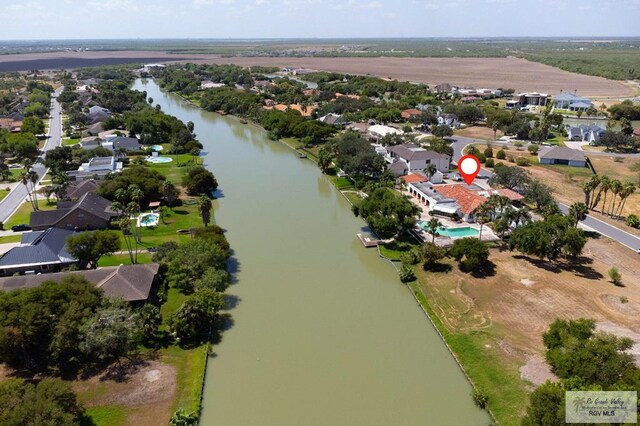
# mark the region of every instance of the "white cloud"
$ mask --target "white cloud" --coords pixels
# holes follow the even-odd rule
[[[97,11],[107,11],[122,10],[128,12],[135,12],[139,11],[139,7],[130,0],[102,0],[100,1],[90,1],[86,3],[88,7],[93,9]]]
[[[359,5],[360,8],[371,9],[377,9],[382,7],[383,6],[381,2],[376,0],[363,4]]]

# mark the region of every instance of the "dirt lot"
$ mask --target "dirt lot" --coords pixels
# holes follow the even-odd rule
[[[42,69],[66,67],[88,66],[92,63],[113,63],[119,58],[127,58],[127,62],[164,62],[185,60],[208,63],[233,63],[244,66],[258,65],[303,67],[307,68],[356,74],[370,74],[407,81],[422,82],[434,85],[445,82],[456,85],[476,87],[497,87],[512,88],[518,91],[537,91],[555,94],[561,90],[578,91],[580,95],[596,97],[621,97],[633,95],[636,90],[622,82],[567,72],[545,65],[511,57],[507,58],[289,58],[243,57],[224,58],[214,55],[181,55],[158,52],[132,51],[108,52],[91,51],[13,55],[4,55],[0,60],[0,70],[31,69],[37,68]]]
[[[482,126],[474,126],[456,130],[454,131],[455,135],[464,137],[494,141],[494,133],[492,129]],[[503,137],[503,131],[497,130],[495,136],[497,138]]]
[[[454,266],[453,271],[447,274],[423,273],[421,288],[437,313],[451,331],[478,332],[491,336],[506,362],[526,366],[521,372],[532,382],[540,382],[549,377],[549,370],[541,360],[543,353],[542,334],[555,319],[595,318],[607,331],[629,335],[640,332],[640,258],[633,252],[606,238],[588,241],[581,263],[575,264],[564,262],[554,264],[522,256],[515,252],[492,250],[490,259],[495,265],[495,275],[484,278],[476,278],[461,272]],[[607,271],[614,264],[622,274],[624,287],[617,287],[608,281]]]
[[[174,367],[157,361],[149,361],[141,364],[112,366],[103,374],[85,380],[73,382],[74,391],[78,393],[81,401],[87,408],[99,406],[118,406],[124,408],[127,416],[126,424],[139,426],[167,424],[171,414],[171,408],[177,388],[176,371]]]

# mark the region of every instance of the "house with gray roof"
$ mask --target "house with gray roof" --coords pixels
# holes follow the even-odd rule
[[[120,161],[116,161],[115,157],[111,156],[112,157],[93,157],[86,163],[82,163],[78,170],[66,172],[72,181],[74,180],[97,179],[103,179],[107,174],[111,173],[120,172],[124,164]]]
[[[548,147],[540,150],[538,154],[538,159],[540,164],[559,165],[566,165],[574,167],[586,167],[587,157],[580,151],[563,147]]]
[[[592,145],[597,145],[599,142],[602,136],[606,133],[605,129],[599,126],[595,124],[588,125],[572,126],[567,126],[566,130],[568,139],[574,141],[579,141],[588,142]]]
[[[65,268],[77,263],[77,259],[67,252],[66,247],[66,239],[70,236],[74,234],[73,230],[54,228],[50,228],[43,231],[26,232],[22,234],[21,244],[9,250],[0,257],[0,276],[11,276],[15,274],[29,274],[58,272]]]
[[[158,274],[159,267],[158,263],[146,264],[124,265],[109,267],[102,267],[97,269],[68,272],[60,272],[47,274],[25,275],[0,278],[0,291],[9,291],[19,289],[36,287],[47,281],[61,282],[67,276],[72,274],[81,276],[98,288],[102,289],[105,295],[110,298],[120,299],[130,303],[142,303],[154,298],[157,291],[159,281]]]
[[[109,109],[97,105],[90,107],[86,116],[89,123],[91,124],[95,124],[99,122],[103,122],[107,120],[111,115],[111,113]]]
[[[92,179],[87,179],[89,180],[70,182],[67,186],[63,197],[65,201],[76,201],[89,192],[96,192],[100,185],[97,181]]]
[[[560,109],[564,109],[575,112],[580,111],[584,112],[588,109],[593,107],[593,103],[590,99],[581,97],[573,93],[569,92],[563,92],[553,97],[554,107]]]
[[[140,151],[141,146],[137,138],[113,135],[109,135],[104,139],[97,137],[92,137],[84,138],[81,142],[81,146],[83,149],[90,150],[102,147],[113,152],[117,150],[134,151]]]
[[[389,170],[398,175],[402,175],[413,172],[421,171],[429,164],[435,164],[438,171],[448,173],[450,165],[451,156],[430,151],[413,144],[403,144],[401,145],[389,146],[387,149],[387,155],[384,159],[387,161]],[[404,165],[400,164],[395,163],[404,163]]]
[[[84,230],[105,229],[109,227],[111,220],[117,217],[117,213],[112,210],[110,201],[91,192],[87,192],[77,201],[60,201],[56,210],[40,211],[31,212],[30,219],[30,225],[33,230],[43,230],[53,227],[74,230]]]
[[[330,113],[318,118],[318,121],[328,124],[335,125],[343,125],[348,124],[347,122],[343,121],[342,117],[344,117],[342,115],[333,113]]]

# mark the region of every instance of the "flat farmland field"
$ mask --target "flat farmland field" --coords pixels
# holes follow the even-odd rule
[[[568,72],[550,66],[513,57],[499,58],[415,58],[381,57],[226,57],[208,54],[172,54],[154,51],[90,51],[81,52],[37,53],[0,56],[0,71],[10,71],[36,69],[54,69],[128,62],[187,62],[221,64],[233,63],[242,66],[255,66],[299,67],[353,74],[366,74],[434,85],[445,82],[455,85],[473,87],[512,88],[518,91],[537,91],[553,95],[561,91],[574,91],[583,96],[615,98],[633,96],[636,90],[624,82]]]

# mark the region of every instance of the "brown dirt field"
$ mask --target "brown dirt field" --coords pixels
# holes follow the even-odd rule
[[[494,133],[492,129],[486,127],[480,126],[473,126],[462,129],[457,130],[453,131],[456,136],[460,136],[491,141],[494,141]],[[498,130],[496,133],[496,138],[499,138],[503,136],[503,132]]]
[[[596,240],[589,240],[584,253],[583,263],[575,265],[565,262],[552,264],[521,256],[516,252],[503,251],[492,249],[490,259],[496,266],[496,275],[484,278],[475,278],[458,270],[456,265],[449,274],[419,273],[422,279],[420,286],[430,303],[449,329],[453,331],[481,331],[494,337],[510,360],[516,360],[522,366],[528,363],[532,356],[543,354],[542,334],[556,318],[573,319],[584,317],[591,318],[636,332],[640,332],[640,267],[640,257],[609,239],[602,237]],[[619,269],[626,287],[617,287],[608,281],[607,271],[613,264]],[[628,299],[627,303],[620,302],[623,295]]]
[[[93,60],[112,60],[120,58],[137,59],[143,63],[151,59],[155,62],[186,61],[221,64],[232,63],[243,66],[251,66],[255,65],[300,67],[354,74],[371,74],[406,81],[421,82],[433,85],[448,82],[455,85],[477,87],[508,87],[520,91],[536,91],[548,93],[552,95],[562,90],[577,91],[584,96],[603,97],[620,97],[631,96],[637,91],[623,82],[567,72],[553,67],[512,57],[503,58],[314,58],[224,57],[192,54],[182,55],[159,52],[131,51],[109,52],[89,51],[91,52],[70,52],[4,55],[0,59],[0,65],[7,62],[34,61],[52,60],[52,68],[64,67],[64,61]],[[43,64],[37,68],[48,69]],[[33,69],[32,65],[26,69]]]
[[[126,366],[121,370],[116,366],[111,366],[105,373],[80,381],[73,382],[74,391],[78,393],[83,404],[87,407],[111,405],[117,405],[125,408],[127,415],[127,424],[139,426],[167,424],[172,413],[171,410],[177,388],[176,370],[173,366],[155,361],[150,361],[132,367]],[[123,370],[125,374],[121,375]]]

